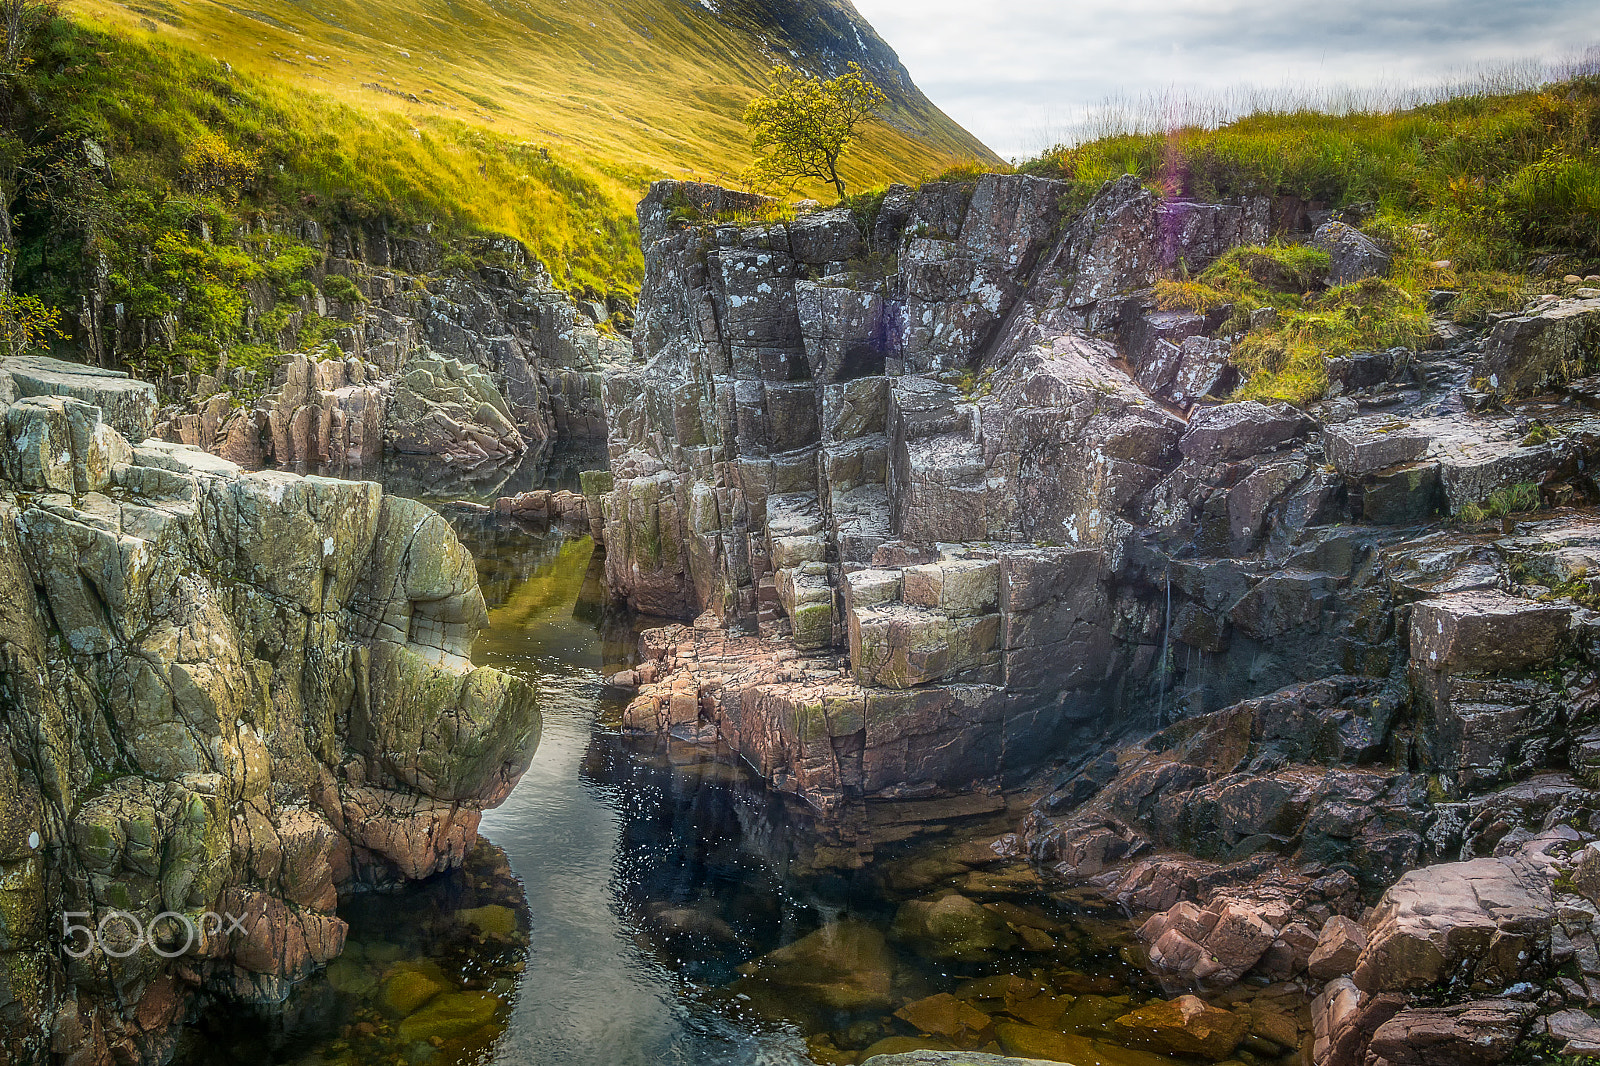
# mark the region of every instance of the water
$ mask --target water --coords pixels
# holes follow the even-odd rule
[[[1078,902],[1052,899],[1030,868],[1002,863],[978,842],[1015,826],[1016,810],[995,798],[984,813],[962,817],[933,806],[881,805],[830,831],[752,778],[730,755],[661,739],[624,737],[614,726],[627,695],[604,684],[605,675],[632,664],[637,633],[646,623],[608,605],[599,552],[581,530],[534,530],[470,507],[440,506],[477,560],[491,622],[474,647],[474,660],[526,677],[540,692],[544,734],[532,765],[505,805],[483,816],[482,842],[463,869],[393,895],[354,897],[340,905],[351,931],[346,956],[296,991],[281,1014],[250,1018],[220,1006],[201,1017],[179,1059],[194,1066],[458,1066],[469,1063],[625,1066],[673,1063],[742,1066],[856,1062],[870,1050],[963,1046],[997,1051],[996,1035],[1025,1015],[1079,1042],[1065,1049],[1117,1066],[1152,1066],[1176,1060],[1133,1058],[1105,1041],[1108,1022],[1158,992],[1119,955],[1132,942],[1127,921]],[[947,991],[996,1018],[980,1032],[891,1011]],[[942,900],[974,912],[978,929],[939,939],[905,924],[905,914]],[[514,473],[492,480],[491,494],[515,478],[534,486],[542,476]],[[1000,974],[1007,986],[971,983]]]

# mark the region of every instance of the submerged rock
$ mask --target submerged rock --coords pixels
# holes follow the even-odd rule
[[[1182,996],[1170,1001],[1152,1003],[1114,1020],[1115,1031],[1129,1044],[1180,1055],[1194,1055],[1213,1061],[1227,1059],[1248,1032],[1248,1021],[1233,1012],[1211,1006],[1194,996]]]
[[[1018,939],[1002,918],[980,904],[960,894],[952,893],[931,901],[910,901],[901,906],[894,920],[891,934],[931,958],[968,962],[992,960],[999,952],[1013,950],[1018,944]]]
[[[759,996],[776,989],[787,999],[801,1000],[831,1011],[852,1012],[887,1009],[894,1001],[892,991],[895,963],[882,932],[859,921],[835,922],[739,967],[743,977],[732,986],[734,991]]]

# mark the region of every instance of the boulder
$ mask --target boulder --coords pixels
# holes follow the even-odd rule
[[[1305,435],[1314,423],[1287,404],[1264,405],[1253,400],[1204,408],[1192,415],[1178,447],[1185,458],[1203,465],[1246,458],[1279,448]]]
[[[1413,869],[1385,892],[1368,922],[1368,938],[1353,972],[1354,983],[1365,992],[1400,991],[1461,984],[1484,990],[1503,988],[1529,978],[1538,978],[1547,964],[1554,907],[1548,883],[1541,886],[1506,860],[1486,858]]]
[[[1307,970],[1314,980],[1326,982],[1336,977],[1347,975],[1353,971],[1367,942],[1367,933],[1358,923],[1344,916],[1334,915],[1325,923],[1307,963]]]
[[[1545,1023],[1551,1038],[1559,1044],[1562,1055],[1581,1056],[1594,1056],[1600,1053],[1600,1021],[1587,1011],[1574,1009],[1567,1009],[1549,1016]]]
[[[1506,401],[1523,398],[1585,376],[1600,362],[1600,298],[1559,300],[1499,321],[1492,327],[1482,355],[1473,368],[1473,380],[1492,394]]]
[[[1397,1066],[1430,1066],[1439,1062],[1463,1066],[1491,1066],[1506,1059],[1519,1044],[1537,1009],[1535,1004],[1506,999],[1474,1001],[1447,1007],[1404,1009],[1376,1029],[1368,1046],[1368,1054]]]
[[[1004,920],[973,900],[958,894],[951,894],[932,901],[913,900],[902,905],[895,917],[892,935],[930,958],[962,962],[979,962],[991,960],[1000,952],[1011,950],[1017,946],[1017,938]]]
[[[923,1032],[954,1039],[967,1035],[975,1035],[990,1026],[991,1018],[950,993],[940,993],[908,1004],[895,1012],[895,1016]]]
[[[730,987],[736,992],[747,990],[758,995],[773,987],[781,990],[785,996],[811,1001],[837,1011],[885,1011],[895,999],[892,991],[895,963],[881,932],[860,922],[846,921],[831,923],[793,943],[784,946],[739,967],[742,977]]]
[[[1398,419],[1359,419],[1327,427],[1324,434],[1324,442],[1328,458],[1346,477],[1360,476],[1422,459],[1427,453],[1430,441],[1429,436]]]
[[[1351,284],[1364,278],[1388,275],[1392,265],[1392,256],[1354,226],[1338,221],[1330,221],[1319,227],[1312,236],[1311,245],[1328,253],[1331,260],[1326,282],[1330,287]]]

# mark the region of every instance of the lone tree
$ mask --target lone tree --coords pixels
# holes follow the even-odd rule
[[[887,104],[886,95],[852,62],[845,73],[828,80],[781,65],[773,71],[768,91],[750,103],[743,116],[752,133],[753,148],[758,157],[750,170],[752,183],[760,185],[784,185],[791,190],[802,179],[811,178],[831,183],[842,201],[846,188],[838,172],[839,159],[863,122]]]

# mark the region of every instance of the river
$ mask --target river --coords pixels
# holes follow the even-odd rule
[[[605,675],[631,664],[642,621],[610,605],[602,584],[603,558],[584,530],[524,526],[450,499],[490,498],[506,484],[448,486],[446,498],[432,498],[474,554],[491,617],[473,659],[525,677],[539,690],[544,732],[532,765],[506,803],[483,816],[480,844],[463,869],[395,894],[356,895],[340,905],[351,931],[344,956],[295,991],[282,1011],[254,1015],[218,1003],[187,1032],[177,1060],[187,1066],[362,1066],[496,1064],[757,1066],[855,1061],[867,1051],[976,1044],[977,1030],[951,1031],[949,1043],[889,1014],[896,1006],[965,987],[964,1002],[991,1008],[1022,991],[1056,1005],[1055,1026],[1070,1005],[1085,1033],[1129,1009],[1141,978],[1118,958],[1129,931],[1119,916],[1048,898],[1031,870],[1001,867],[972,837],[1013,825],[1001,799],[985,816],[940,824],[959,831],[948,841],[899,815],[855,835],[854,861],[837,861],[803,811],[764,789],[728,752],[621,734],[615,725],[627,695],[604,684]],[[921,940],[896,921],[906,900],[953,896],[984,919],[957,947]],[[541,478],[518,473],[519,484],[567,485],[577,465],[558,466]],[[973,991],[973,980],[1024,982],[997,997]],[[1096,1039],[1102,1061],[1153,1066],[1155,1056],[1127,1059]],[[1005,912],[1024,944],[968,897]]]

